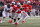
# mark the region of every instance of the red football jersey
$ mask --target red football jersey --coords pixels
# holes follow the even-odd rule
[[[16,8],[17,10],[16,9],[17,12],[15,13],[21,13],[21,9],[20,11],[21,6]]]
[[[21,6],[25,8],[23,9],[27,12],[31,11],[32,6],[30,5],[24,4],[26,5]]]
[[[14,11],[11,11],[15,13],[16,9],[16,5],[12,6],[12,5],[10,6],[14,8],[12,10]]]

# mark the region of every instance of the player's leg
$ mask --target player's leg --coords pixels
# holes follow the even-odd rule
[[[21,15],[21,18],[16,22],[19,23],[24,17],[24,15]]]
[[[24,14],[21,14],[21,18],[16,22],[15,23],[16,26],[24,17]]]
[[[20,19],[21,15],[21,13],[19,13],[17,19],[18,17],[18,21]]]
[[[24,18],[21,17],[16,23],[15,21],[15,25],[16,25]]]
[[[12,13],[9,13],[9,23],[12,23],[12,18],[11,20],[12,16]]]
[[[14,17],[15,13],[12,12],[12,20]]]
[[[26,16],[23,21],[24,21],[30,16]]]
[[[14,18],[14,24],[16,21],[17,15],[19,14],[15,13]]]
[[[4,11],[2,13],[1,24],[3,20],[6,16],[6,14]]]
[[[25,12],[24,14],[25,16],[24,20],[21,22],[24,23],[24,21],[30,16]]]
[[[12,20],[13,18],[13,11],[12,13]]]
[[[9,12],[7,12],[7,17],[9,17]]]

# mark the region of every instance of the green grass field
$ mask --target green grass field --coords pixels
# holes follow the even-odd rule
[[[38,17],[29,17],[24,23],[23,25],[21,22],[21,20],[17,27],[36,27],[40,27],[40,16]],[[4,19],[2,24],[0,24],[0,27],[16,27],[15,25],[8,23],[9,19],[10,18],[6,18]]]

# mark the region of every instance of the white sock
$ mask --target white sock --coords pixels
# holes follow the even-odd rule
[[[23,21],[25,21],[28,17],[29,16],[26,16]]]
[[[0,20],[3,20],[3,16],[2,19]]]
[[[2,16],[1,22],[2,24],[3,18]]]
[[[12,20],[10,17],[9,20]]]
[[[9,13],[7,13],[7,17],[9,17]]]
[[[2,19],[1,22],[2,24]]]

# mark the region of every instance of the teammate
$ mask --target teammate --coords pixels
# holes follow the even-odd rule
[[[13,7],[12,12],[12,19],[13,19],[15,14],[16,8],[15,2],[12,2],[11,8],[12,7]]]
[[[32,6],[30,4],[32,3],[29,1],[27,1],[27,4],[23,5],[23,6],[25,10],[28,14],[30,16]]]
[[[13,7],[12,12],[12,20],[13,18],[15,23],[16,19],[14,19],[16,10],[17,5],[15,5],[15,1],[14,3],[13,1],[11,7]]]
[[[28,1],[27,4],[23,5],[22,7],[23,7],[21,11],[21,15],[22,15],[20,20],[19,19],[16,23],[15,21],[16,27],[19,22],[19,20],[20,22],[23,18],[22,25],[29,16],[27,13],[28,12],[31,10],[30,4],[29,6],[30,1]]]
[[[21,16],[21,12],[20,7],[21,9],[20,3],[17,3],[17,5],[15,14],[14,18],[15,20],[14,21],[16,22],[17,17],[18,19],[19,20]]]

